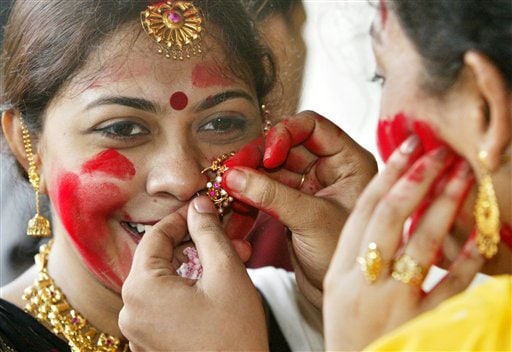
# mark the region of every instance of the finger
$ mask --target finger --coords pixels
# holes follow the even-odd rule
[[[382,198],[376,206],[373,215],[369,221],[367,227],[363,246],[360,248],[360,252],[364,250],[363,247],[372,242],[377,243],[384,259],[388,260],[392,258],[402,241],[403,227],[406,220],[413,212],[427,195],[434,181],[445,167],[445,163],[451,156],[450,152],[446,147],[441,147],[427,154],[416,162],[390,189]]]
[[[224,164],[227,168],[238,166],[243,166],[252,168],[256,168],[261,165],[262,161],[263,154],[265,141],[264,141],[263,137],[260,137],[250,142],[243,147],[233,156],[225,161]]]
[[[306,148],[316,155],[321,156],[333,155],[340,152],[349,137],[345,135],[346,138],[340,138],[343,132],[340,128],[330,121],[315,112],[309,111],[304,111],[292,118],[286,119],[274,126],[269,132],[266,139],[266,145],[263,164],[268,168],[274,168],[283,164],[287,157],[289,151],[292,147],[303,143]]]
[[[134,255],[131,272],[139,270],[161,270],[162,273],[176,275],[175,270],[172,264],[174,247],[184,239],[187,234],[187,226],[185,217],[182,210],[169,215],[153,226],[149,232],[145,234],[138,245]]]
[[[208,280],[208,279],[221,277],[226,278],[237,270],[245,270],[244,266],[237,253],[226,235],[219,219],[217,210],[213,204],[207,197],[202,196],[194,199],[189,207],[188,214],[188,224],[190,235],[196,246],[201,263],[203,267],[203,279]]]
[[[465,160],[461,160],[457,164],[453,171],[448,177],[448,181],[443,192],[433,200],[418,224],[416,230],[407,245],[406,252],[420,264],[424,268],[430,267],[437,259],[439,250],[445,238],[448,234],[462,205],[472,187],[474,178],[469,165]]]
[[[435,307],[446,299],[465,290],[471,283],[477,274],[481,269],[485,263],[485,259],[480,253],[476,244],[476,231],[474,231],[472,235],[468,240],[457,259],[453,263],[449,269],[447,274],[431,291],[425,301],[425,311]]]
[[[231,240],[232,245],[242,262],[247,262],[250,258],[252,254],[252,248],[251,243],[245,240],[235,239],[237,240]]]
[[[288,170],[297,173],[302,174],[308,171],[314,163],[318,160],[318,156],[315,155],[302,145],[298,145],[290,149],[286,160],[284,163],[283,167]]]
[[[294,232],[303,233],[309,232],[312,227],[316,227],[318,223],[315,219],[325,219],[325,214],[337,213],[340,212],[340,207],[333,202],[325,199],[307,195],[275,180],[263,174],[247,168],[233,168],[224,173],[224,180],[227,191],[234,197],[267,213],[277,219]],[[345,219],[339,219],[334,223],[324,223],[326,232],[329,227],[336,227],[338,233],[341,228],[341,224]],[[308,214],[308,216],[297,216],[297,214]],[[314,228],[315,232],[319,232],[319,228]]]

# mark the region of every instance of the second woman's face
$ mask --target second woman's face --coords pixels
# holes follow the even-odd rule
[[[181,209],[206,185],[207,177],[200,172],[221,154],[236,150],[262,133],[258,102],[252,87],[231,75],[220,49],[209,40],[202,40],[208,48],[205,55],[182,61],[169,59],[158,54],[155,45],[143,34],[132,44],[129,32],[120,32],[96,51],[82,70],[51,103],[46,116],[41,140],[42,174],[52,202],[55,230],[66,233],[89,270],[107,287],[119,292],[123,281],[129,272],[134,250],[147,229],[166,216]]]

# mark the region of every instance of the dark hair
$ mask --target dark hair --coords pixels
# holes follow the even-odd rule
[[[488,56],[497,66],[505,77],[508,87],[512,87],[512,0],[413,0],[394,0],[392,6],[404,30],[422,57],[429,77],[426,83],[427,87],[436,92],[442,92],[453,84],[463,65],[463,55],[469,50],[475,50]]]
[[[100,45],[114,31],[124,25],[140,21],[140,12],[145,9],[149,1],[131,0],[80,0],[22,1],[18,0],[14,4],[5,31],[2,59],[2,89],[0,101],[2,110],[15,109],[22,113],[30,130],[40,131],[45,110],[50,102],[85,63],[92,51]],[[239,1],[194,0],[194,4],[201,9],[205,17],[205,27],[213,24],[216,28],[214,40],[225,50],[230,69],[236,76],[249,80],[255,85],[257,97],[261,101],[271,88],[275,78],[274,65],[269,51],[258,42],[255,27],[247,16],[242,16],[243,8]]]
[[[301,5],[301,0],[240,0],[244,6],[247,12],[254,20],[259,21],[264,19],[273,14],[279,14],[285,16],[289,14],[294,6]]]

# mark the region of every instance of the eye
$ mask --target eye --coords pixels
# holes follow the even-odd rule
[[[377,83],[383,86],[385,82],[385,77],[377,73],[375,73],[371,79],[371,82]]]
[[[138,123],[132,121],[126,120],[121,120],[104,126],[100,126],[95,129],[95,131],[99,132],[103,135],[110,138],[121,139],[127,139],[149,134],[149,130],[145,127]]]
[[[212,119],[208,121],[199,127],[199,131],[209,132],[213,132],[222,133],[239,130],[238,131],[245,129],[247,125],[247,121],[241,117],[229,116],[220,116]]]
[[[243,114],[236,112],[224,112],[214,114],[202,122],[197,129],[197,135],[202,141],[213,144],[227,144],[236,142],[246,138],[249,138],[258,133],[260,129],[259,126],[260,126],[257,118],[248,118]]]

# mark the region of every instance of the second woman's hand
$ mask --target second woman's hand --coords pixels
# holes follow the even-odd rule
[[[269,131],[265,143],[254,143],[248,146],[226,163],[229,168],[224,177],[224,185],[233,197],[243,202],[266,212],[281,221],[291,231],[292,258],[299,288],[308,300],[320,308],[322,303],[322,283],[339,236],[342,227],[358,196],[377,171],[376,162],[372,155],[354,141],[338,127],[330,121],[311,111],[305,111],[292,118],[280,122]],[[263,159],[263,172],[254,170]]]

